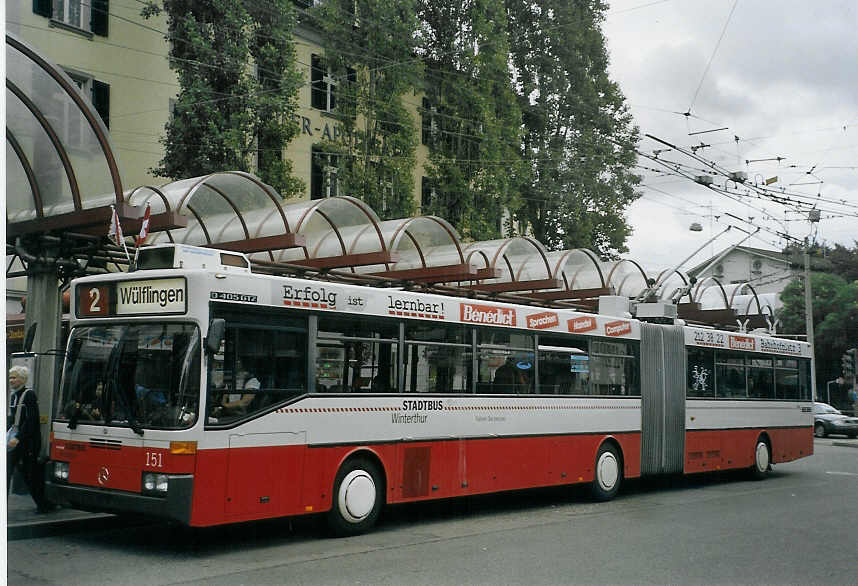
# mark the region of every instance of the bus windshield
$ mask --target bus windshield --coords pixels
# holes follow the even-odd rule
[[[200,395],[200,333],[196,325],[175,323],[115,324],[77,327],[71,332],[60,394],[56,403],[55,420],[66,421],[73,430],[79,423],[129,427],[142,436],[143,428],[180,429],[191,427],[197,418]]]

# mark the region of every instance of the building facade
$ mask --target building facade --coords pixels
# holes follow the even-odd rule
[[[708,277],[714,277],[724,285],[749,283],[758,294],[774,293],[778,295],[803,268],[794,265],[796,259],[791,255],[769,250],[739,246],[734,248],[710,268],[709,266],[721,253],[703,262],[688,271],[699,280]]]
[[[160,142],[174,102],[180,88],[175,74],[168,66],[167,18],[163,13],[147,19],[140,15],[143,4],[101,0],[34,0],[6,3],[6,25],[8,30],[62,68],[92,103],[107,127],[119,159],[124,190],[143,185],[161,185],[169,179],[153,176],[151,169],[158,166],[164,152]],[[323,73],[317,81],[324,52],[320,37],[312,30],[299,26],[294,35],[297,64],[303,71],[305,82],[298,92],[298,109],[293,118],[301,133],[284,148],[284,157],[292,162],[292,173],[304,182],[304,191],[295,199],[307,199],[343,195],[337,184],[335,161],[313,156],[315,145],[323,140],[337,139],[342,129],[333,113],[336,108],[336,81]],[[423,169],[428,157],[428,148],[421,142],[417,148],[412,195],[416,209],[420,209],[422,191],[426,183]],[[414,118],[416,128],[420,129],[421,95],[403,98],[404,105]],[[70,143],[77,131],[70,122],[65,128]]]

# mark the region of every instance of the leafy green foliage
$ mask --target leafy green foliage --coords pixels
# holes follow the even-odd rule
[[[421,0],[419,4],[420,30],[420,51],[426,65],[425,93],[428,107],[423,109],[426,137],[430,150],[429,176],[432,195],[423,204],[423,213],[437,214],[449,220],[466,239],[481,240],[500,237],[503,231],[502,220],[504,209],[516,209],[519,205],[520,188],[527,170],[521,159],[520,125],[521,115],[512,87],[509,66],[509,49],[505,6],[501,0],[430,1]]]
[[[523,204],[516,217],[532,226],[535,237],[551,249],[587,247],[609,257],[627,251],[625,244],[631,230],[622,212],[640,195],[634,189],[641,179],[631,171],[636,161],[635,148],[639,135],[619,87],[607,76],[608,57],[600,25],[607,5],[600,0],[506,0],[509,17],[511,54],[515,75],[515,88],[523,115],[525,131],[523,152],[530,163],[530,180],[523,190]]]
[[[820,387],[827,381],[836,379],[840,374],[840,357],[846,349],[858,346],[858,281],[848,282],[838,275],[822,273],[811,273],[812,297],[811,301],[814,323],[814,339],[817,375],[817,382]],[[783,305],[779,314],[781,324],[780,331],[784,333],[799,334],[805,333],[805,306],[804,285],[803,278],[792,281],[781,294]]]
[[[414,118],[407,108],[407,98],[413,100],[421,78],[421,66],[414,58],[413,32],[417,26],[413,1],[403,0],[393,3],[380,0],[330,0],[308,12],[309,22],[323,31],[326,65],[335,83],[336,109],[329,114],[337,119],[344,131],[338,139],[324,141],[318,146],[324,153],[338,153],[338,178],[341,194],[356,196],[368,203],[383,219],[406,217],[413,214],[413,183],[417,134]]]
[[[303,79],[296,68],[292,35],[295,19],[292,3],[287,0],[271,0],[265,4],[248,0],[164,0],[162,8],[152,1],[141,11],[145,17],[164,10],[167,15],[171,68],[177,72],[180,89],[172,117],[167,124],[164,138],[165,156],[153,171],[156,175],[173,178],[193,177],[223,170],[253,171],[287,197],[303,188],[301,182],[292,176],[290,163],[283,160],[282,149],[299,131],[290,118],[296,107],[295,98]]]

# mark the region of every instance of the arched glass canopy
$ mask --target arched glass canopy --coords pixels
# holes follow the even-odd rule
[[[172,212],[185,218],[186,226],[150,235],[145,243],[152,244],[168,241],[252,253],[264,251],[270,261],[273,257],[273,250],[299,246],[303,242],[292,233],[279,195],[275,190],[248,173],[234,171],[218,173],[169,183],[158,188],[146,186],[135,189],[129,195],[129,201],[140,207],[150,206],[153,214]]]
[[[561,281],[553,276],[543,245],[537,240],[525,236],[503,239],[477,242],[467,245],[464,250],[465,261],[480,268],[478,280],[488,278],[497,279],[490,283],[477,283],[467,287],[471,289],[486,292],[494,292],[533,291],[547,289],[558,289],[561,285]]]
[[[275,261],[321,269],[336,268],[345,268],[354,272],[356,266],[381,265],[387,267],[397,260],[391,254],[382,236],[377,215],[367,204],[353,197],[333,197],[296,203],[283,207],[289,224],[304,243],[301,247],[281,251],[274,257]]]
[[[458,234],[450,224],[441,218],[434,216],[416,217],[383,221],[379,225],[382,237],[393,256],[397,259],[388,270],[379,271],[377,267],[364,267],[359,271],[394,279],[411,280],[425,283],[472,279],[477,278],[478,270],[476,266],[466,263]]]
[[[621,259],[609,263],[605,270],[606,274],[606,285],[614,291],[616,295],[626,296],[632,298],[636,297],[648,288],[647,279],[646,275],[643,269],[637,262],[627,259]]]
[[[611,293],[607,287],[601,262],[593,252],[587,249],[572,249],[568,250],[549,252],[545,255],[553,277],[559,281],[561,289],[535,292],[527,296],[544,300],[581,300],[588,299]]]
[[[88,100],[62,69],[49,62],[31,47],[8,32],[6,38],[6,189],[7,235],[12,236],[56,230],[75,230],[94,225],[106,226],[112,214],[109,205],[114,204],[125,217],[136,217],[135,212],[124,205],[119,167],[104,124]]]

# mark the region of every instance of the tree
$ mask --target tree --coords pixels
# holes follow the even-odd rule
[[[820,386],[827,381],[836,379],[840,374],[840,357],[847,349],[858,346],[858,280],[848,283],[840,276],[823,273],[811,273],[812,298],[811,303],[814,322],[814,345],[816,361],[817,381]],[[781,325],[780,332],[788,334],[805,334],[805,300],[803,279],[794,279],[781,294],[783,305],[779,313]]]
[[[366,202],[384,219],[406,217],[414,213],[413,182],[417,134],[415,120],[408,110],[406,99],[414,100],[415,90],[420,86],[421,66],[415,59],[414,32],[417,26],[415,6],[413,0],[400,0],[394,3],[381,0],[330,0],[308,11],[309,22],[322,30],[325,50],[324,72],[334,80],[336,107],[331,113],[344,128],[339,139],[333,138],[319,143],[320,156],[329,160],[333,154],[337,163],[337,179],[344,195],[354,195]]]
[[[264,3],[248,0],[163,0],[162,5],[152,1],[142,11],[147,17],[163,10],[167,13],[170,67],[177,73],[180,90],[162,142],[165,154],[158,167],[151,170],[155,175],[177,179],[226,170],[255,171],[258,176],[287,197],[303,188],[301,182],[291,175],[291,163],[282,157],[284,147],[299,132],[292,119],[296,106],[297,90],[304,81],[296,66],[292,35],[296,14],[289,0],[274,0]]]
[[[828,248],[826,256],[832,265],[832,272],[843,277],[848,282],[858,281],[858,241],[854,241],[854,247],[850,249],[840,244],[835,244],[834,249]]]
[[[623,213],[639,195],[634,189],[641,179],[631,171],[636,163],[635,147],[639,136],[620,89],[607,75],[608,57],[600,24],[607,6],[602,0],[506,0],[515,89],[523,116],[525,132],[522,152],[530,165],[531,179],[522,192],[522,204],[515,217],[531,226],[535,237],[551,249],[586,247],[608,257],[627,251],[626,242],[631,230]]]
[[[421,111],[424,122],[423,135],[430,149],[427,194],[422,206],[423,213],[437,214],[452,222],[465,239],[480,240],[501,237],[503,210],[518,208],[522,173],[526,171],[521,162],[520,132],[521,116],[511,85],[505,6],[501,0],[418,0],[418,14],[421,22],[418,51],[425,64],[425,83],[426,105]]]

